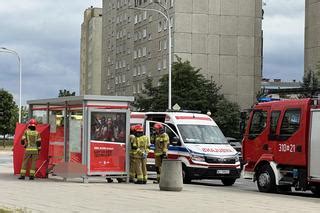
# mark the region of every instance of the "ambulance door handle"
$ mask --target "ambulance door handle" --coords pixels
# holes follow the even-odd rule
[[[263,146],[263,150],[266,150],[267,152],[268,148],[268,144],[264,144]]]

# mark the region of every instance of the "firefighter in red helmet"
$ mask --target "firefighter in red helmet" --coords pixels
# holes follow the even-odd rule
[[[135,129],[135,136],[136,150],[133,151],[133,155],[135,159],[134,161],[135,167],[135,171],[137,175],[137,181],[134,183],[141,184],[146,184],[147,182],[147,170],[146,166],[147,160],[147,156],[149,152],[150,149],[150,145],[149,138],[143,134],[143,126],[141,125],[136,125],[134,131]]]
[[[35,119],[30,119],[28,123],[28,126],[26,131],[25,131],[21,141],[21,144],[25,147],[25,151],[21,169],[19,179],[25,179],[25,176],[27,172],[27,168],[29,160],[31,161],[31,166],[29,172],[29,179],[32,180],[34,179],[36,166],[36,162],[38,158],[39,153],[41,149],[41,140],[40,133],[36,130],[37,122]]]
[[[155,163],[157,175],[157,180],[153,183],[159,183],[160,179],[161,168],[162,160],[166,158],[167,158],[167,154],[169,141],[169,136],[165,133],[163,125],[159,123],[155,123],[157,124],[154,124],[154,129],[156,134],[155,139],[155,152],[154,150],[155,158]]]

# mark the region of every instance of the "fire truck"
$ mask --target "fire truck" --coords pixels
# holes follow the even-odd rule
[[[320,196],[320,101],[311,99],[301,99],[299,100],[284,100],[261,103],[256,104],[251,111],[247,126],[244,133],[243,142],[243,155],[245,164],[243,171],[243,177],[257,182],[257,186],[260,192],[268,192],[270,193],[282,191],[290,191],[294,186],[295,190],[303,191],[310,190],[316,195]]]

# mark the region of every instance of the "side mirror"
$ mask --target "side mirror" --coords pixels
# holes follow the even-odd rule
[[[175,137],[172,138],[171,143],[173,146],[180,146],[181,144],[181,142],[179,138],[175,136]]]

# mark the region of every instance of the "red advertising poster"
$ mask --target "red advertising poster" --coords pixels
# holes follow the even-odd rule
[[[90,173],[99,172],[108,172],[112,173],[113,172],[122,173],[126,172],[126,148],[125,144],[126,140],[126,113],[122,112],[92,112],[91,115],[90,150]]]
[[[124,143],[117,143],[99,142],[91,141],[90,146],[90,171],[91,173],[98,172],[126,172],[126,168],[125,164],[126,158],[126,148]]]

